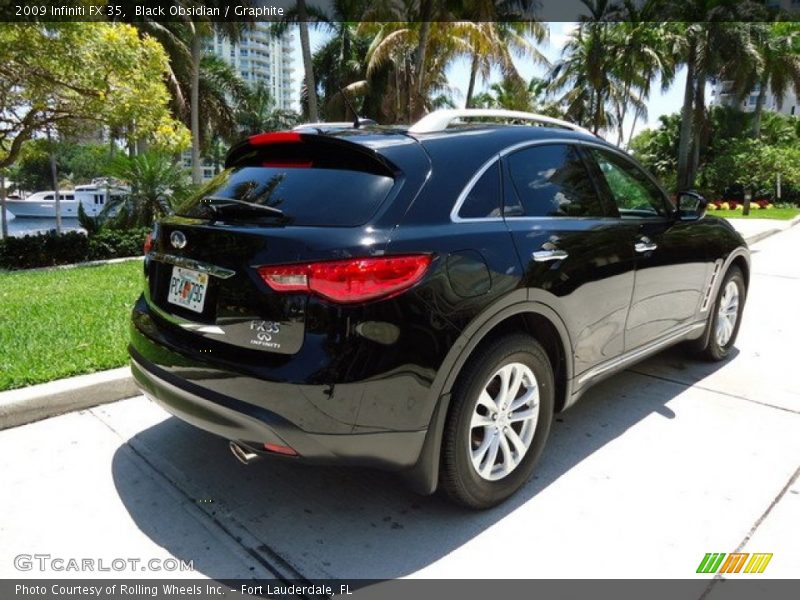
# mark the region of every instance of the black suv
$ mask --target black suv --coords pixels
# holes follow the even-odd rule
[[[133,309],[130,352],[134,376],[144,393],[183,420],[231,440],[231,450],[244,463],[268,454],[321,463],[364,465],[400,471],[417,491],[431,494],[440,484],[454,500],[477,509],[498,504],[525,483],[543,449],[554,413],[572,405],[593,383],[682,340],[709,359],[725,359],[736,338],[749,280],[749,252],[743,240],[724,219],[704,218],[705,200],[690,192],[671,199],[651,176],[621,150],[566,122],[512,111],[437,111],[408,129],[326,129],[320,126],[254,136],[230,150],[225,170],[203,192],[156,225],[145,249],[145,291]],[[537,126],[496,124],[502,118],[533,121]]]

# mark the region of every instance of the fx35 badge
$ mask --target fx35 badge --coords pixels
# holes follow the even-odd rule
[[[274,339],[280,332],[280,324],[276,322],[263,320],[251,320],[250,325],[251,336],[250,344],[267,348],[275,349],[279,349],[281,345]]]

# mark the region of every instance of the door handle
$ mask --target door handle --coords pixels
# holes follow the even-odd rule
[[[562,260],[568,258],[568,254],[565,250],[551,249],[544,249],[542,250],[534,251],[531,256],[535,262],[545,262],[557,260]]]
[[[658,247],[657,244],[645,236],[643,236],[635,243],[634,248],[636,252],[642,253],[655,250]]]

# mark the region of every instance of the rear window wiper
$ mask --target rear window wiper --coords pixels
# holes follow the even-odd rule
[[[201,199],[201,204],[204,204],[216,211],[228,207],[234,207],[264,212],[279,218],[284,218],[286,214],[281,210],[271,206],[263,205],[233,198],[213,196],[209,196]]]

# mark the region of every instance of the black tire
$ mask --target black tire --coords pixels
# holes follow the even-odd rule
[[[743,274],[739,267],[731,265],[720,285],[709,318],[706,330],[700,340],[707,339],[705,346],[694,346],[693,351],[702,359],[714,362],[725,360],[729,355],[736,341],[742,317],[747,291]],[[730,282],[734,282],[738,290],[738,306],[735,325],[728,341],[724,344],[719,344],[716,333],[720,317],[719,310],[723,299],[724,291]]]
[[[451,407],[448,414],[444,432],[442,454],[441,485],[451,499],[464,506],[475,509],[486,509],[501,503],[528,481],[547,440],[552,420],[554,407],[554,381],[553,370],[547,355],[541,345],[533,337],[523,334],[511,334],[494,340],[478,350],[464,366],[454,388]],[[470,453],[471,444],[478,444],[474,440],[471,425],[472,417],[478,403],[478,397],[494,379],[489,380],[501,367],[519,362],[530,369],[534,375],[539,393],[538,421],[530,426],[534,433],[530,444],[516,467],[499,480],[491,481],[480,476],[473,465]],[[498,451],[498,461],[505,462]]]

